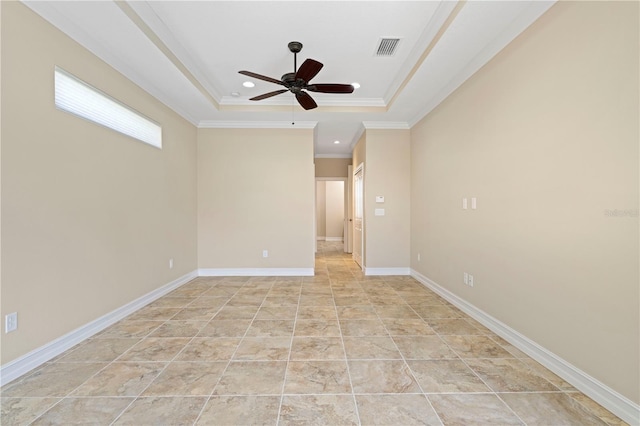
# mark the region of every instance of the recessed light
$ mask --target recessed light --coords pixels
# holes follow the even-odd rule
[[[250,88],[254,87],[256,85],[253,82],[249,81],[245,81],[242,85],[245,87]]]
[[[351,84],[354,88],[355,89],[356,89],[360,88],[360,84],[356,82],[355,82]]]
[[[336,144],[340,144],[340,141],[338,140],[336,140],[332,143]]]
[[[240,95],[240,93],[238,92],[231,92],[231,96],[235,97],[239,97]]]

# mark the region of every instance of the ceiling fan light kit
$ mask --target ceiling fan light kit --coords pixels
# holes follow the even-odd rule
[[[283,86],[286,88],[259,95],[249,99],[253,101],[257,101],[269,98],[289,91],[294,94],[300,106],[306,110],[312,109],[317,107],[316,101],[305,91],[324,93],[352,93],[354,90],[354,86],[350,84],[335,84],[331,83],[317,84],[309,84],[310,80],[314,78],[322,68],[323,64],[312,59],[306,59],[298,70],[297,67],[297,54],[302,50],[303,44],[297,41],[293,41],[288,44],[289,49],[294,55],[294,71],[283,75],[280,80],[248,71],[240,71],[238,73],[251,77]]]

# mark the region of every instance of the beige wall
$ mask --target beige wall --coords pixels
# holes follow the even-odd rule
[[[317,237],[326,237],[326,181],[316,181],[316,233]]]
[[[314,225],[313,221],[315,205],[313,154],[313,129],[198,129],[198,268],[314,268]],[[269,258],[262,258],[262,250],[269,250]]]
[[[342,238],[344,233],[344,181],[327,181],[326,184],[326,237],[331,239]]]
[[[409,268],[410,212],[410,130],[392,130],[366,129],[366,136],[364,205],[365,211],[366,255],[365,264],[367,268]],[[374,211],[381,208],[385,210],[385,216],[375,216]],[[385,203],[376,203],[375,196],[385,196]]]
[[[0,317],[18,311],[19,326],[17,331],[2,336],[2,364],[11,361],[194,270],[196,265],[196,129],[142,90],[18,2],[2,2],[2,165],[2,296]],[[163,128],[163,150],[157,149],[54,108],[54,65],[59,66],[160,123]],[[174,258],[174,268],[170,270],[167,263]]]
[[[638,2],[560,2],[411,130],[411,252],[411,267],[599,380],[636,403],[640,402],[640,338],[638,220],[638,116]],[[478,210],[461,210],[462,197],[478,197]],[[462,283],[463,271],[475,275],[473,289]],[[626,212],[622,217],[607,214],[615,210]]]
[[[352,164],[352,158],[315,158],[315,177],[348,177],[348,166]]]

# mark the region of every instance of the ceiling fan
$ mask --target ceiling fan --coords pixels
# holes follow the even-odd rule
[[[294,55],[294,72],[284,74],[280,80],[269,77],[248,71],[239,71],[240,74],[277,84],[284,86],[285,88],[250,98],[253,101],[258,101],[290,91],[294,94],[299,104],[306,110],[312,109],[317,107],[316,103],[313,99],[305,90],[313,92],[326,93],[353,93],[354,87],[350,84],[310,84],[309,81],[317,75],[322,68],[323,64],[312,59],[306,59],[297,71],[297,55],[301,50],[303,46],[300,42],[293,41],[288,44],[289,49]]]

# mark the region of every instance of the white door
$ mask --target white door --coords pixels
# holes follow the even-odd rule
[[[363,191],[363,171],[364,167],[361,163],[354,173],[353,182],[353,193],[354,209],[353,226],[354,230],[353,247],[353,260],[362,268],[364,267],[363,262],[363,214],[364,210],[363,201],[364,196]]]
[[[345,184],[345,205],[344,248],[344,252],[349,253],[353,253],[353,199],[352,195],[353,191],[353,167],[348,165],[348,174],[347,181]]]

